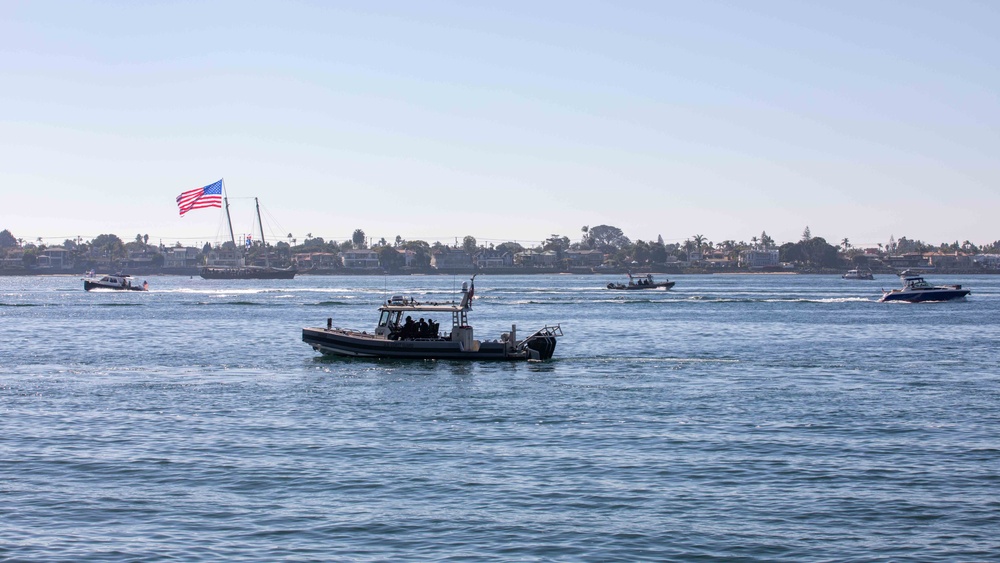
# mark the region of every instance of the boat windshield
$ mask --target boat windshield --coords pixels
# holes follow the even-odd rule
[[[907,280],[907,286],[911,288],[920,289],[927,288],[931,288],[932,286],[922,278],[915,278]]]
[[[399,318],[402,314],[398,311],[382,311],[380,317],[379,321],[378,326],[394,326],[398,325]]]

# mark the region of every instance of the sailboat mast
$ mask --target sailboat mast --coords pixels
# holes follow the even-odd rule
[[[227,194],[225,189],[224,178],[223,180],[223,186],[224,204],[227,221],[227,225],[231,236],[231,241],[234,246],[234,253],[236,252],[238,247],[236,246],[230,214],[229,210],[229,206]]]
[[[255,201],[258,224],[260,228],[260,237],[261,245],[263,249],[265,257],[265,266],[269,268],[269,260],[268,253],[265,242],[264,235],[263,226],[260,213],[259,203],[259,199],[255,196]]]

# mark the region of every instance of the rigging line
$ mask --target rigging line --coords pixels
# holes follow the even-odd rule
[[[262,217],[266,216],[268,223],[268,230],[271,236],[276,240],[283,240],[287,238],[286,233],[287,233],[282,226],[266,207],[260,206],[263,213]],[[271,226],[271,222],[273,222],[282,233],[277,235]]]
[[[229,228],[229,226],[224,224],[225,218],[225,209],[220,209],[219,216],[217,223],[217,229],[215,235],[215,241],[221,240],[223,233],[223,228]]]

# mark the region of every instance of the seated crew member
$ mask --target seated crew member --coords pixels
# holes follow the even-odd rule
[[[412,338],[416,329],[416,325],[413,321],[411,316],[407,316],[403,327],[402,328],[400,335],[402,339]]]

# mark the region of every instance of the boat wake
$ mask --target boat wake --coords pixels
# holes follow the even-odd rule
[[[597,355],[596,356],[574,356],[553,358],[550,362],[555,364],[576,363],[583,363],[618,364],[622,362],[627,362],[645,364],[739,364],[741,360],[733,358],[708,358],[686,357],[658,357]]]
[[[201,306],[266,306],[270,304],[265,303],[261,303],[249,301],[226,301],[210,302],[200,301],[195,304]]]
[[[829,298],[793,297],[781,298],[772,297],[764,298],[739,298],[704,296],[693,296],[688,298],[689,301],[696,301],[710,303],[814,303],[827,304],[840,303],[863,302],[875,302],[877,299],[870,297],[851,297]]]

